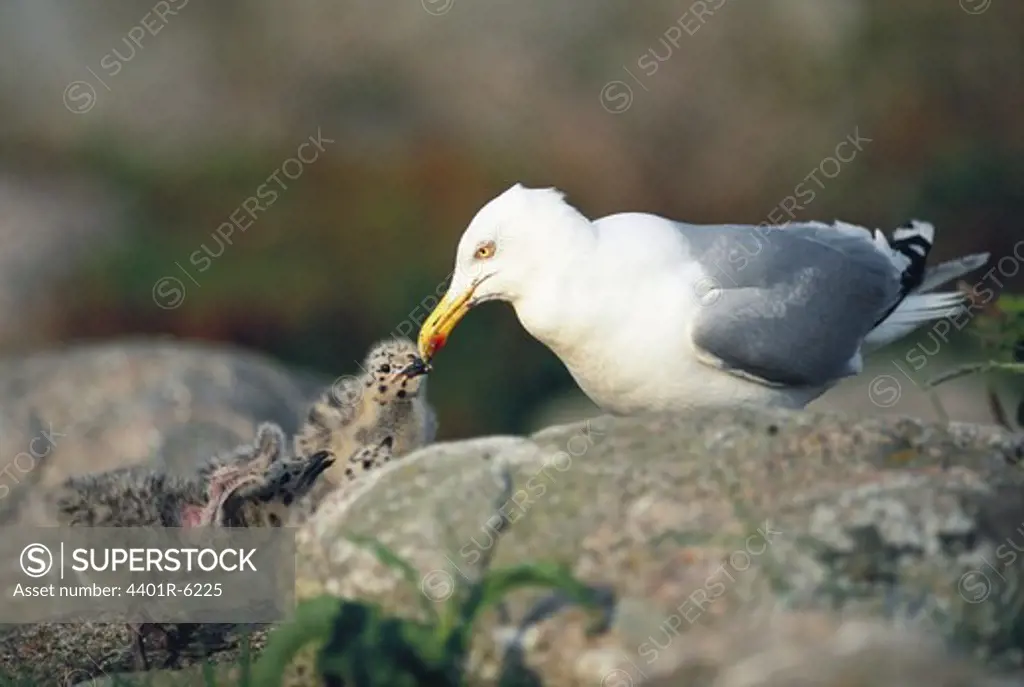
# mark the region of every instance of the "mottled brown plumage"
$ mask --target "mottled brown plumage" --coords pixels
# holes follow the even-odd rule
[[[324,450],[308,457],[287,456],[287,443],[283,431],[276,425],[265,423],[258,427],[254,442],[207,461],[193,477],[185,478],[141,467],[125,468],[68,480],[51,499],[59,524],[71,526],[120,527],[188,527],[201,526],[234,527],[283,526],[289,519],[289,513],[310,491],[320,476],[334,462]],[[144,641],[150,634],[163,639],[170,654],[168,664],[173,664],[196,630],[195,624],[133,623],[128,626],[134,633],[134,650],[137,664],[144,670],[150,668]]]
[[[312,406],[295,439],[295,453],[307,455],[323,450],[329,451],[339,459],[326,474],[332,486],[346,484],[365,472],[433,441],[437,428],[436,414],[426,400],[426,376],[409,377],[400,372],[416,359],[416,345],[408,339],[395,338],[381,341],[373,346],[365,359],[361,374],[339,378]]]
[[[267,422],[258,426],[253,442],[208,458],[193,472],[172,471],[143,466],[129,467],[68,479],[48,496],[48,510],[59,525],[77,526],[251,527],[296,524],[312,514],[323,495],[335,487],[347,483],[432,440],[436,432],[436,416],[425,400],[425,377],[399,374],[415,359],[415,346],[411,341],[398,339],[381,341],[370,350],[360,376],[342,378],[320,395],[292,443],[292,456],[286,436],[279,426]],[[168,649],[167,665],[174,664],[198,628],[193,624],[145,623],[128,625],[133,631],[135,660],[144,670],[149,668],[145,641],[152,636]]]

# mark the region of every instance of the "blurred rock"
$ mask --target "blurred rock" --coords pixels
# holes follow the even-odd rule
[[[759,618],[738,618],[728,627],[677,643],[678,666],[671,674],[643,683],[657,687],[1020,687],[1020,678],[995,678],[978,666],[952,655],[934,639],[879,620],[845,620],[824,612],[778,612]],[[202,671],[196,667],[181,671],[164,671],[134,676],[136,681],[116,682],[112,676],[85,683],[82,687],[109,687],[141,685],[148,687],[191,687],[202,682]],[[240,667],[221,664],[214,669],[218,685],[243,687]],[[639,684],[628,672],[612,672],[600,683],[601,687],[634,687]],[[118,676],[126,681],[132,676]]]
[[[583,630],[593,617],[548,595],[517,592],[502,612],[485,616],[478,630],[471,662],[475,684],[492,684],[503,671],[556,685],[691,685],[783,685],[794,669],[812,685],[875,684],[896,687],[915,670],[940,685],[983,684],[982,660],[995,672],[1018,668],[1022,564],[1005,553],[1024,516],[1024,477],[1011,464],[1024,458],[1024,438],[974,425],[939,426],[900,418],[854,419],[820,413],[706,410],[685,417],[607,418],[547,429],[528,437],[496,437],[433,445],[391,465],[353,490],[335,492],[300,533],[297,591],[304,598],[326,592],[375,603],[399,614],[415,614],[422,593],[441,604],[476,574],[475,562],[494,545],[495,503],[503,495],[502,476],[511,474],[515,487],[502,509],[513,523],[497,549],[496,566],[535,561],[564,561],[583,580],[606,592],[612,621],[607,633],[589,635]],[[22,661],[113,675],[125,665],[109,659],[118,642],[93,630],[75,639],[6,643],[6,666]],[[342,536],[342,530],[375,537],[425,574],[420,585],[412,585]],[[200,673],[196,668],[159,674],[159,684],[188,684]],[[229,684],[238,684],[230,668],[218,668]],[[101,672],[88,656],[107,656]],[[231,650],[213,657],[219,661],[238,656]]]
[[[828,622],[865,617],[944,640],[997,667],[1018,668],[1022,563],[1006,556],[1008,540],[1024,518],[1024,478],[1011,463],[1024,459],[1024,438],[974,425],[939,426],[903,418],[849,419],[831,414],[708,410],[681,417],[618,419],[600,417],[586,423],[549,428],[528,438],[498,437],[430,446],[395,464],[356,492],[336,493],[300,532],[298,595],[308,597],[325,592],[378,603],[399,614],[414,614],[421,593],[441,603],[476,573],[472,565],[493,545],[499,470],[511,471],[516,490],[502,508],[513,523],[497,549],[496,566],[551,559],[569,564],[588,583],[614,591],[616,609],[611,632],[591,638],[583,632],[587,616],[578,609],[560,609],[539,595],[516,594],[504,620],[488,616],[478,632],[472,662],[477,678],[488,684],[504,670],[535,672],[546,684],[590,686],[619,675],[623,686],[678,673],[697,679],[685,650],[710,639],[739,661],[740,646],[729,647],[734,626],[765,611],[811,609],[839,613]],[[343,530],[375,537],[425,574],[419,590],[340,535]],[[706,659],[705,685],[737,666]],[[922,658],[908,657],[904,667],[890,666],[886,684]],[[521,665],[507,648],[518,643],[525,653]],[[782,661],[784,640],[767,654]],[[834,672],[825,653],[822,675]]]
[[[146,462],[180,471],[211,455],[251,441],[258,422],[275,421],[290,434],[296,430],[299,416],[326,381],[289,369],[264,356],[233,347],[175,340],[136,339],[74,346],[0,360],[0,428],[0,499],[18,494],[23,483],[57,484],[69,476]]]
[[[950,654],[940,643],[905,628],[876,620],[843,620],[827,613],[773,613],[765,618],[743,618],[732,626],[698,639],[692,638],[677,650],[679,665],[671,674],[651,681],[651,687],[845,687],[1009,687],[1020,684],[1018,680],[989,676],[979,667]],[[609,682],[604,687],[626,687]]]

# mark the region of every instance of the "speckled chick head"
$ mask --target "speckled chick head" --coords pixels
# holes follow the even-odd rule
[[[416,345],[408,339],[395,338],[378,341],[366,355],[360,375],[341,377],[312,404],[295,437],[295,453],[308,456],[326,449],[339,460],[327,474],[327,481],[336,486],[347,483],[373,467],[404,455],[433,441],[437,428],[437,417],[426,398],[426,382],[424,376],[408,377],[400,372],[416,359]]]
[[[235,464],[220,468],[211,474],[209,486],[209,503],[202,521],[225,527],[282,526],[288,523],[291,510],[311,491],[320,477],[335,461],[329,452],[321,451],[308,456],[290,457],[285,452],[285,436],[279,427],[268,423],[260,426],[248,457],[240,460]],[[245,454],[241,448],[236,456]]]
[[[393,338],[380,341],[373,345],[363,363],[366,375],[365,385],[370,389],[370,394],[381,404],[397,400],[415,398],[425,393],[427,379],[426,375],[411,377],[397,374],[417,359],[417,351],[415,343],[410,340],[402,338]]]
[[[257,428],[253,442],[241,445],[227,452],[213,456],[204,462],[198,470],[198,476],[205,482],[209,482],[215,475],[220,482],[226,484],[231,476],[238,478],[245,474],[256,474],[266,469],[269,465],[283,456],[287,448],[287,441],[283,430],[275,423],[261,423]]]

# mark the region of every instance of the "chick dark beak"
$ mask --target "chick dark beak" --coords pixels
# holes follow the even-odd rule
[[[330,467],[334,464],[335,460],[331,453],[327,451],[320,451],[311,457],[309,466],[304,471],[301,477],[303,488],[311,487],[316,480]]]
[[[433,369],[432,365],[428,362],[417,356],[410,364],[400,370],[398,374],[400,376],[404,376],[411,379],[421,375],[429,374]]]

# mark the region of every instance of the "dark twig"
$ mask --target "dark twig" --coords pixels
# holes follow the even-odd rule
[[[937,376],[926,382],[926,387],[931,388],[955,379],[973,374],[984,374],[989,372],[998,370],[1024,374],[1024,363],[1014,363],[995,361],[989,361],[981,363],[974,363],[957,367]]]

